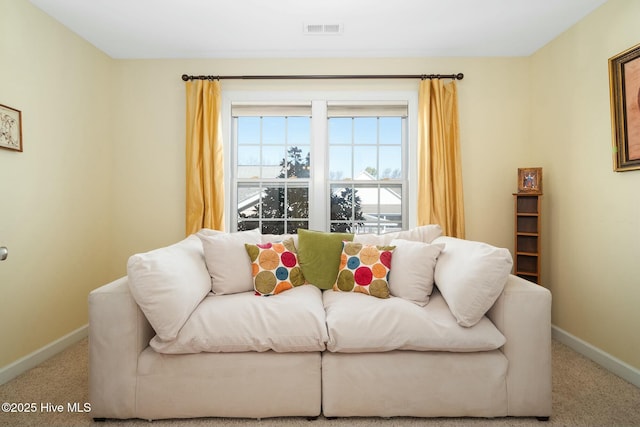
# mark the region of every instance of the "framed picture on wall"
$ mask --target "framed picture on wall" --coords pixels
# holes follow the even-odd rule
[[[0,104],[0,148],[2,148],[22,152],[22,134],[21,111],[12,108],[4,105]]]
[[[534,168],[518,168],[518,193],[542,194],[542,168],[538,167]]]
[[[612,124],[613,146],[613,156],[614,170],[619,172],[640,169],[640,44],[609,58],[609,72]]]

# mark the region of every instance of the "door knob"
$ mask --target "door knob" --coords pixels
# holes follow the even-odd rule
[[[7,248],[3,246],[4,247],[0,247],[0,261],[3,261],[7,259],[8,254],[8,250]]]

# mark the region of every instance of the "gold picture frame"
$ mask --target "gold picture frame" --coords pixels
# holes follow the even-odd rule
[[[615,172],[620,172],[640,169],[640,44],[633,47],[610,58],[609,63],[610,95],[612,123],[613,151],[613,167]]]
[[[4,105],[0,104],[0,148],[23,152],[22,139],[22,132],[21,111]]]
[[[518,193],[537,194],[542,194],[542,167],[535,167],[533,168],[518,168]]]

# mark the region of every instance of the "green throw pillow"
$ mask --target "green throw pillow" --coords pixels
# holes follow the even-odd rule
[[[354,235],[349,233],[334,233],[314,231],[303,229],[298,229],[298,260],[303,273],[308,283],[312,284],[321,289],[331,289],[336,280],[340,264],[340,259],[343,247],[342,241],[353,241]]]

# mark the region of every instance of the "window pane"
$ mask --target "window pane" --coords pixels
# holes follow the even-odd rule
[[[287,177],[308,178],[310,177],[310,146],[293,146],[288,148],[287,157]]]
[[[300,228],[308,228],[309,202],[309,191],[307,182],[294,181],[293,183],[258,185],[239,183],[237,189],[238,211],[238,231],[260,227],[263,233],[281,234],[285,232],[289,233]]]
[[[356,185],[355,189],[360,198],[360,202],[363,216],[365,220],[363,232],[379,234],[394,231],[398,231],[402,229],[402,185]]]
[[[259,222],[257,221],[246,221],[242,220],[244,221],[238,221],[237,230],[240,231],[250,230],[255,229],[259,227]]]
[[[380,161],[379,179],[402,179],[402,152],[400,146],[387,146],[385,147],[380,147],[380,154],[379,163]]]
[[[285,192],[283,187],[279,186],[269,186],[264,189],[262,196],[261,204],[262,218],[284,218],[284,214]]]
[[[245,146],[238,146],[237,153],[238,158],[237,161],[238,177],[243,178],[260,177],[260,146],[247,145]]]
[[[288,221],[287,226],[286,233],[293,234],[297,234],[297,230],[300,229],[308,229],[308,221]]]
[[[336,144],[351,144],[352,140],[352,126],[353,118],[330,118],[329,121],[329,142],[331,145]]]
[[[334,222],[330,224],[330,232],[349,233],[355,233],[358,226],[353,224],[355,223],[348,221],[342,221],[340,222]]]
[[[358,117],[354,119],[354,144],[377,144],[377,119],[369,117]]]
[[[281,175],[283,170],[281,165],[285,158],[285,146],[262,146],[262,163],[263,165],[261,178],[275,178],[282,177]]]
[[[310,117],[288,117],[287,120],[288,130],[287,137],[288,141],[287,142],[289,146],[304,145],[310,145]]]
[[[390,144],[401,145],[402,139],[402,119],[399,117],[383,117],[379,119],[379,140],[380,144]]]
[[[280,165],[283,161],[285,157],[285,147],[279,145],[277,146],[263,146],[262,149],[263,156],[262,157],[262,164],[271,166],[276,165],[276,166]]]
[[[266,220],[262,222],[261,230],[262,234],[285,234],[285,221],[270,221]]]
[[[351,187],[346,187],[338,185],[331,185],[330,220],[330,230],[341,232],[356,232],[358,228],[362,226],[364,218],[362,213],[361,200],[358,190],[355,190]]]
[[[402,213],[402,187],[399,185],[393,185],[391,186],[382,186],[380,189],[380,211],[378,215],[379,219],[379,226],[378,233],[382,233],[398,231],[402,229],[403,222]]]
[[[238,155],[237,164],[240,165],[260,165],[260,146],[249,145],[251,146],[244,146],[238,147],[237,151]]]
[[[365,147],[355,146],[353,151],[354,153],[354,179],[361,180],[378,180],[377,163],[377,147]]]
[[[352,178],[352,150],[351,146],[332,146],[329,150],[329,180],[343,180]]]
[[[262,144],[285,144],[285,134],[286,122],[285,117],[262,117]]]
[[[378,185],[375,184],[371,185],[357,185],[355,189],[360,199],[360,205],[363,215],[367,217],[378,212],[380,197]]]
[[[237,123],[237,142],[239,145],[246,144],[260,144],[260,117],[239,117]]]
[[[330,218],[332,220],[340,220],[351,219],[353,214],[352,199],[352,192],[351,188],[345,188],[344,186],[336,185],[331,185],[330,190],[331,195]]]
[[[237,209],[239,218],[259,218],[259,205],[261,194],[261,190],[259,186],[238,186],[237,193]]]
[[[309,193],[308,188],[302,187],[298,188],[294,187],[287,189],[287,217],[297,219],[307,219],[309,214]]]
[[[238,166],[238,177],[241,178],[256,178],[256,179],[260,177],[260,167],[258,166]]]

